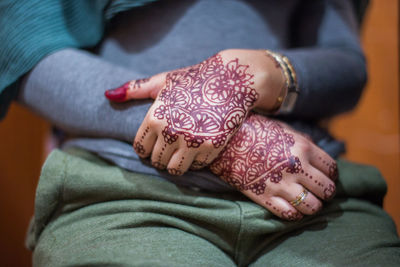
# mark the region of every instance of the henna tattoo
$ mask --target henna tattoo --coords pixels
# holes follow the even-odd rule
[[[206,161],[201,161],[195,160],[192,162],[191,169],[194,170],[198,170],[203,168],[207,166],[208,165]]]
[[[316,179],[314,179],[314,183],[320,187],[324,188],[324,199],[327,200],[331,199],[334,195],[336,190],[336,188],[334,184],[329,184],[328,187],[324,187],[326,186],[318,180]],[[308,179],[313,179],[313,177],[314,176],[310,175],[302,170],[301,173],[303,174],[304,172],[304,176],[310,178]],[[331,164],[327,164],[330,166],[336,165],[336,163],[329,163]],[[336,167],[332,167],[333,169]],[[330,173],[330,177],[332,177],[331,175]]]
[[[142,144],[140,143],[135,141],[134,144],[134,150],[139,154],[143,155],[145,154],[145,150]]]
[[[264,203],[271,208],[273,210],[278,213],[281,213],[280,209],[273,205],[272,204],[271,202],[267,201]]]
[[[329,177],[334,181],[336,181],[337,180],[339,175],[337,165],[335,162],[333,162],[329,164]]]
[[[179,163],[178,168],[179,170],[182,166],[182,164],[184,160],[184,157],[182,157]]]
[[[151,79],[149,78],[143,78],[141,79],[135,80],[135,81],[130,83],[130,88],[141,88],[141,85],[144,83],[148,82]]]
[[[312,209],[310,210],[314,213],[320,210],[321,210],[322,206],[322,205],[317,208],[318,209],[312,208],[312,206],[306,201],[305,201],[301,203],[301,205],[305,205],[307,208]]]
[[[296,211],[289,210],[281,213],[282,218],[283,218],[289,221],[297,221],[301,219],[302,219],[303,215],[300,212]]]
[[[182,171],[175,168],[169,168],[167,169],[168,171],[171,175],[175,175],[179,176],[182,175]]]
[[[198,170],[203,168],[209,165],[211,163],[208,160],[208,159],[210,155],[211,154],[206,154],[205,158],[201,160],[194,160],[190,168],[193,170]]]
[[[127,93],[128,90],[137,89],[137,88],[141,88],[141,84],[142,84],[149,81],[151,79],[147,78],[142,78],[144,79],[139,79],[134,81],[130,81],[117,88],[108,90],[105,92],[105,96],[109,99],[115,102],[122,102],[126,101]]]
[[[329,184],[324,190],[324,199],[327,200],[332,199],[334,197],[336,189],[334,185],[333,184]]]
[[[263,194],[266,188],[266,182],[268,179],[272,182],[277,183],[281,181],[284,171],[288,173],[300,173],[302,169],[301,163],[298,157],[292,155],[290,150],[295,144],[293,135],[285,132],[282,126],[273,120],[268,120],[258,115],[251,114],[244,123],[225,149],[210,167],[212,171],[240,191],[249,190],[258,195]]]
[[[329,171],[328,177],[332,180],[334,181],[337,180],[339,175],[338,170],[337,164],[336,162],[326,161],[321,158],[323,157],[319,157],[319,160],[321,160],[323,164],[327,166]]]
[[[153,167],[157,168],[158,169],[165,169],[166,167],[167,166],[163,164],[157,161],[158,162],[154,162],[152,161],[151,163]]]
[[[197,65],[187,68],[168,73],[166,79],[166,87],[160,92],[159,99],[162,104],[154,110],[154,116],[159,120],[166,120],[167,126],[161,131],[166,143],[171,144],[176,141],[179,135],[183,136],[188,147],[197,148],[207,140],[211,140],[214,147],[217,148],[224,145],[228,139],[241,125],[248,111],[254,104],[258,97],[257,91],[253,87],[253,75],[247,73],[248,66],[239,64],[238,59],[232,60],[224,65],[221,56],[217,54]]]
[[[146,127],[146,128],[139,141],[135,141],[133,145],[134,149],[138,154],[143,155],[146,153],[146,152],[143,145],[142,144],[143,141],[145,137],[149,131],[149,127]]]

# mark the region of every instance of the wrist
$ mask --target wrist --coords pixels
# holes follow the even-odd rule
[[[278,83],[275,83],[275,88],[271,85],[267,87],[263,87],[270,93],[267,97],[271,97],[268,102],[262,102],[267,100],[260,97],[260,102],[256,104],[256,109],[261,109],[265,112],[267,112],[270,114],[275,114],[279,113],[283,114],[291,112],[293,108],[297,98],[299,92],[297,82],[297,78],[296,73],[291,63],[288,58],[280,54],[267,50],[265,50],[266,55],[270,62],[274,62],[274,69],[271,68],[269,69],[272,75],[274,80],[279,80],[284,82],[279,83],[281,87],[277,87]],[[271,107],[271,102],[273,103]],[[268,103],[268,105],[264,104]]]
[[[262,81],[262,82],[258,84],[257,88],[259,88],[258,93],[259,97],[255,104],[254,108],[269,113],[273,113],[279,107],[286,95],[287,89],[287,79],[279,63],[276,59],[269,55],[265,53],[265,50],[260,50],[261,53],[260,56],[264,63],[261,73],[257,73],[256,77]]]

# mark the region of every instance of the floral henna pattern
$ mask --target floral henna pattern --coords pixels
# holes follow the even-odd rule
[[[212,171],[240,191],[249,190],[258,195],[264,194],[266,187],[266,182],[268,179],[272,182],[277,183],[281,181],[284,172],[291,173],[300,173],[302,169],[301,163],[298,157],[291,155],[291,149],[295,143],[293,135],[285,132],[282,126],[273,120],[267,120],[258,115],[251,114],[240,129],[231,140],[227,147],[213,163],[210,167]]]
[[[154,115],[158,120],[167,120],[167,125],[162,132],[165,142],[170,144],[176,141],[179,135],[183,136],[188,147],[198,148],[205,140],[211,140],[215,148],[225,145],[229,137],[239,128],[247,114],[248,110],[253,106],[258,97],[257,91],[253,87],[253,75],[247,73],[248,66],[239,64],[238,59],[232,60],[225,65],[218,54],[194,66],[168,73],[166,79],[166,87],[160,92],[159,99],[162,104],[154,110]]]

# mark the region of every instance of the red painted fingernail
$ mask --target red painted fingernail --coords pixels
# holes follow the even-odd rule
[[[128,82],[126,83],[120,87],[113,89],[108,90],[105,92],[105,96],[110,100],[116,102],[123,102],[126,100],[127,92],[128,88],[129,90],[129,86],[130,82]]]

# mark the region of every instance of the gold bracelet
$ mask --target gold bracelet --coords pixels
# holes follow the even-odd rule
[[[286,96],[289,85],[290,78],[287,69],[284,65],[284,63],[282,59],[278,54],[268,50],[265,50],[268,56],[270,56],[281,70],[285,78],[285,83],[283,87],[281,88],[280,93],[273,107],[270,112],[271,113],[277,113],[279,110]]]
[[[287,57],[286,56],[282,56],[282,58],[289,70],[289,72],[293,79],[293,87],[294,85],[297,89],[298,85],[297,80],[297,76],[292,64],[291,63]]]
[[[283,114],[284,113],[288,113],[293,109],[294,103],[297,97],[298,92],[297,76],[295,71],[292,65],[287,57],[269,50],[265,50],[267,55],[274,59],[277,64],[281,70],[285,77],[285,86],[283,86],[275,104],[274,104],[273,108],[271,112],[274,113],[280,113],[281,110]],[[290,93],[291,97],[288,97]]]

